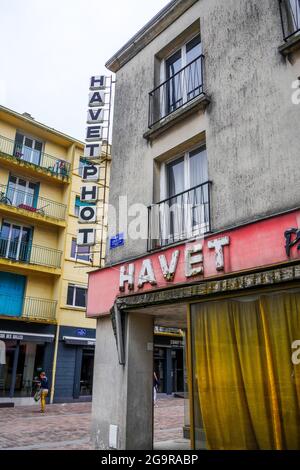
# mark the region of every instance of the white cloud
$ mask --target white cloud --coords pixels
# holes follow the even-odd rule
[[[38,120],[50,126],[54,127],[75,137],[83,139],[85,123],[89,76],[106,73],[105,62],[153,16],[168,3],[168,0],[113,0],[107,1],[99,0],[0,0],[1,15],[0,20],[1,39],[0,44],[1,69],[0,76],[0,103],[19,112],[28,112]]]

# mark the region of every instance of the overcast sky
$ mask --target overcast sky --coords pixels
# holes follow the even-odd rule
[[[28,112],[37,120],[79,139],[84,139],[89,80],[90,76],[108,73],[105,68],[106,61],[149,20],[169,2],[167,0],[0,0],[0,104],[21,113]]]

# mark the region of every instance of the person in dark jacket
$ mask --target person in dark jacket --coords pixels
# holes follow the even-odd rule
[[[153,394],[154,406],[156,406],[157,398],[157,394],[159,383],[158,377],[157,376],[154,370],[153,379]]]
[[[41,371],[39,376],[40,390],[41,409],[41,413],[45,413],[46,398],[48,394],[48,380],[44,371]]]

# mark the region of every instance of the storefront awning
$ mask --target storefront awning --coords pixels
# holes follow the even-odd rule
[[[18,340],[27,341],[42,342],[46,342],[50,343],[53,342],[55,335],[53,334],[47,334],[26,332],[8,331],[4,331],[0,330],[0,339],[3,340]]]
[[[94,338],[87,338],[79,337],[63,336],[63,340],[68,344],[76,345],[91,346],[95,346],[96,342],[96,339]]]

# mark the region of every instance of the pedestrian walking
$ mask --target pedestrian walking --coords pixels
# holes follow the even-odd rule
[[[154,370],[153,381],[153,392],[154,406],[156,406],[157,398],[157,393],[158,389],[159,381],[155,372]]]
[[[37,385],[37,391],[35,395],[35,399],[37,402],[39,398],[41,402],[41,408],[40,412],[43,413],[45,412],[46,400],[46,398],[48,394],[48,380],[46,376],[45,371],[41,371],[38,378],[35,381]]]

